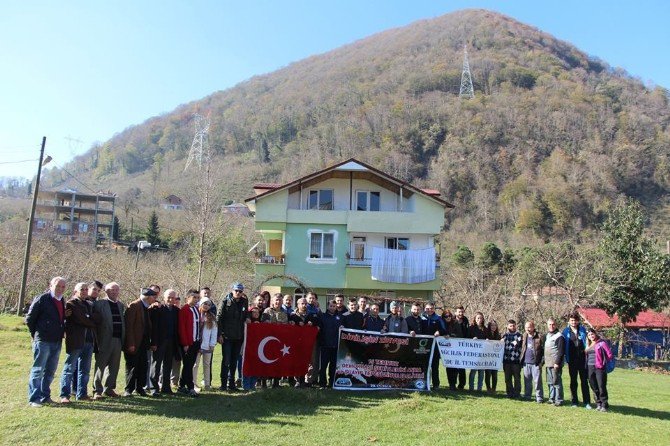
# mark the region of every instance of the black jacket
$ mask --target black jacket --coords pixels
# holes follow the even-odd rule
[[[409,332],[413,331],[417,334],[421,335],[422,334],[428,334],[425,331],[426,327],[423,320],[420,316],[416,317],[410,315],[405,318]]]
[[[342,321],[342,326],[345,328],[362,330],[364,321],[364,315],[357,311],[353,312],[348,312],[344,313],[341,317]]]
[[[319,325],[319,316],[315,314],[305,313],[305,315],[299,315],[296,311],[289,317],[289,321],[293,321],[296,325],[300,325],[301,322],[304,325],[308,325],[308,322],[312,322],[312,325],[318,327]]]
[[[342,323],[342,316],[335,314],[330,314],[328,311],[321,314],[319,321],[319,346],[326,347],[337,348],[339,343],[339,330]]]
[[[384,321],[381,317],[377,316],[378,317],[373,317],[369,314],[364,317],[363,330],[370,331],[381,332],[384,326]]]
[[[65,299],[63,298],[59,302],[52,299],[50,291],[35,298],[31,304],[25,319],[31,335],[35,341],[50,342],[62,342],[65,329],[65,318],[61,318],[56,305],[62,305],[63,315],[65,312]]]
[[[248,301],[244,296],[236,301],[230,292],[222,301],[219,307],[217,318],[218,333],[226,339],[233,340],[242,340],[244,337],[244,325],[248,317]]]
[[[468,318],[464,316],[462,321],[460,322],[454,317],[450,327],[450,331],[449,335],[453,337],[465,338],[469,338],[469,323]]]

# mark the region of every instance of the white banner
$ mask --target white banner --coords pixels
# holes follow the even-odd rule
[[[444,366],[451,368],[485,370],[483,369],[496,370],[502,370],[502,366],[504,351],[504,341],[483,340],[443,337],[436,337],[435,348],[439,349],[440,355]]]

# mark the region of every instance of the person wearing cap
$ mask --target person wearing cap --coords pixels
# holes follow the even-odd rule
[[[148,356],[148,350],[155,351],[157,347],[151,339],[151,321],[149,317],[149,308],[156,300],[157,293],[152,288],[142,288],[140,298],[130,303],[125,313],[125,320],[126,334],[124,346],[124,356],[126,363],[126,383],[124,396],[129,397],[135,392],[142,396],[147,396],[144,387],[146,383]]]
[[[404,333],[409,334],[409,330],[408,328],[407,321],[400,315],[400,311],[398,303],[394,301],[390,302],[390,313],[384,322],[384,326],[381,332],[384,333]]]
[[[248,300],[244,294],[244,286],[239,282],[232,285],[232,291],[225,296],[220,305],[217,315],[217,321],[219,341],[222,345],[221,382],[221,390],[237,390],[235,379],[235,373],[237,368],[237,364],[244,338],[244,327],[248,317]]]

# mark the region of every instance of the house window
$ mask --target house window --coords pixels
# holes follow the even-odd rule
[[[310,258],[315,259],[332,259],[334,256],[334,234],[330,233],[326,233],[312,232],[310,240]]]
[[[386,291],[379,291],[378,295],[383,301],[379,302],[380,314],[390,314],[390,302],[396,298],[396,291],[384,290]]]
[[[357,211],[380,211],[380,192],[376,191],[357,191]]]
[[[409,250],[409,238],[391,237],[386,237],[386,249]]]
[[[320,189],[318,190],[310,190],[308,198],[308,209],[313,210],[333,210],[333,189]]]
[[[306,293],[305,292],[302,288],[296,288],[294,291],[294,302],[293,307],[296,308],[297,308],[297,301],[301,298],[305,297]]]

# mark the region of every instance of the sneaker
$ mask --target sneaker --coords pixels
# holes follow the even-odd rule
[[[592,406],[590,404],[586,404],[585,407],[585,409],[590,410],[592,409]]]
[[[540,404],[544,402],[542,399],[537,399],[536,402]]]
[[[201,387],[195,386],[194,385],[194,390],[196,390],[196,392],[200,392],[201,391]]]
[[[160,397],[160,392],[156,390],[155,390],[151,392],[150,396],[153,397]]]
[[[113,398],[117,398],[121,396],[118,394],[113,390],[108,390],[110,391],[105,392],[105,395]]]
[[[551,404],[553,405],[555,403],[554,400],[548,399],[550,400],[545,401],[548,403],[546,404]]]
[[[55,403],[51,398],[47,398],[41,401],[42,406],[43,405],[55,404]]]
[[[227,386],[223,385],[219,387],[220,392],[221,391],[225,391],[223,392],[227,391]]]
[[[105,398],[105,395],[104,395],[100,393],[95,393],[93,397],[94,402],[95,401],[100,400]]]
[[[60,399],[60,403],[63,404],[70,404],[71,401],[70,401],[69,397],[63,397]]]
[[[599,403],[596,408],[597,411],[599,411],[603,408],[602,407]]]
[[[148,396],[146,392],[147,391],[142,390],[138,390],[137,393],[139,396],[146,397]]]
[[[180,387],[176,390],[180,393],[187,394],[189,393],[189,390],[185,387]]]
[[[605,407],[601,407],[600,410],[602,412],[608,412],[608,409]]]
[[[555,402],[554,405],[556,407],[560,407],[562,403],[560,402]]]
[[[131,392],[125,391],[122,396],[125,397],[131,397],[133,396]]]
[[[188,393],[189,396],[192,397],[198,397],[198,393],[194,390],[196,389],[191,389]]]
[[[573,403],[572,405],[571,403],[571,407],[573,408],[577,408],[578,406],[578,405]]]

